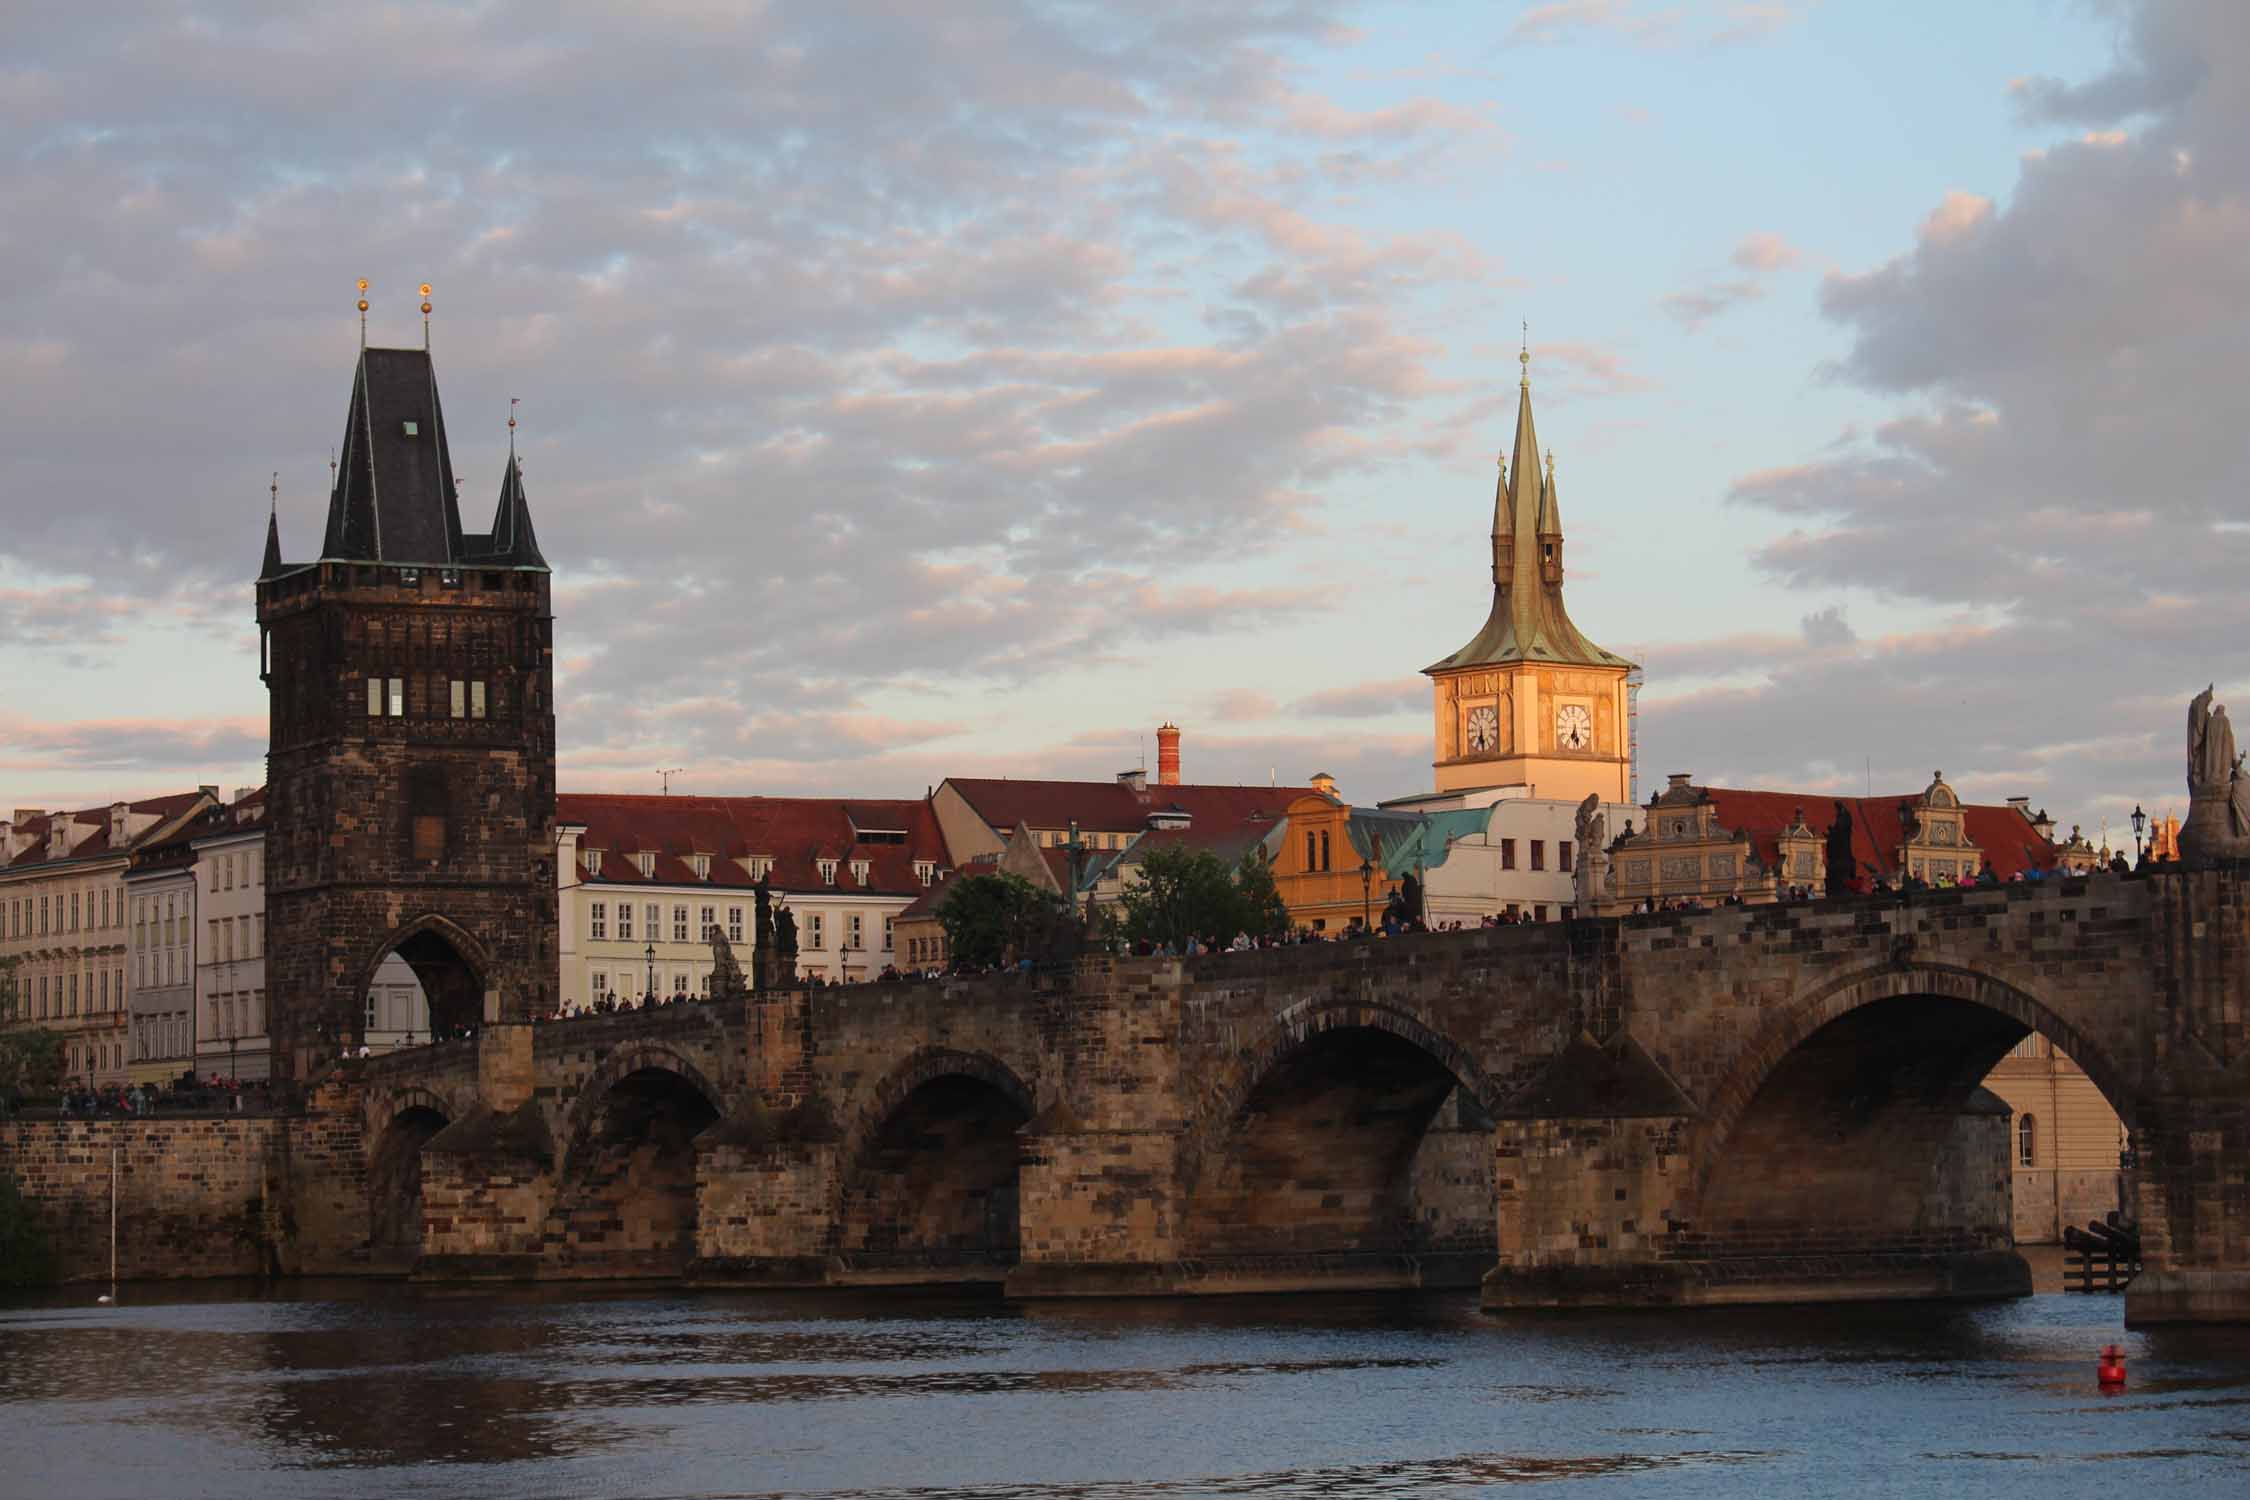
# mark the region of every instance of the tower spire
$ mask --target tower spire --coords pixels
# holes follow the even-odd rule
[[[284,567],[278,534],[278,471],[274,471],[269,487],[269,521],[259,579],[263,580],[278,575]]]

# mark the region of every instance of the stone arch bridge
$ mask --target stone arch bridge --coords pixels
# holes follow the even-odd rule
[[[2029,1289],[2011,1242],[2007,1116],[1979,1081],[2029,1031],[2044,1033],[2081,1063],[2132,1129],[2147,1266],[2127,1300],[2131,1320],[2250,1320],[2250,885],[2226,870],[2133,878],[2110,875],[1896,899],[1721,909],[1173,960],[1090,960],[1068,974],[853,986],[538,1025],[489,1025],[479,1038],[345,1065],[366,1158],[372,1260],[438,1277],[662,1277],[775,1286],[994,1280],[1018,1296],[1123,1295],[1479,1284],[1492,1307],[2005,1295]]]

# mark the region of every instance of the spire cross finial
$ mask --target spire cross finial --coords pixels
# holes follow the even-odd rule
[[[270,504],[269,509],[269,516],[277,516],[278,504],[278,471],[273,471],[269,487]]]
[[[431,295],[433,289],[429,283],[423,283],[418,287],[421,298],[420,310],[423,316],[425,353],[430,349],[430,315],[432,311]]]
[[[1528,320],[1522,320],[1522,346],[1519,355],[1519,361],[1523,368],[1522,380],[1524,385],[1528,387],[1528,365],[1529,361],[1528,346]]]
[[[370,284],[368,278],[359,278],[356,284],[359,295],[357,305],[360,321],[360,344],[363,351],[366,347],[366,328],[369,305],[367,294]]]
[[[511,397],[509,413],[506,424],[509,435],[511,457],[514,452],[515,431],[517,427],[516,407],[520,404],[520,398]]]

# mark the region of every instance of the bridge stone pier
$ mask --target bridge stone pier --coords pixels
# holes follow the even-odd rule
[[[787,1286],[984,1281],[1026,1298],[1480,1285],[1488,1308],[2008,1296],[2030,1290],[2012,1243],[2007,1115],[1979,1081],[2027,1032],[2039,1031],[2080,1061],[2132,1130],[2147,1267],[2127,1296],[2129,1322],[2250,1321],[2250,894],[2236,870],[2129,878],[2107,875],[1981,890],[1542,925],[1177,960],[1088,960],[1071,973],[784,992],[612,1017],[489,1026],[478,1039],[352,1064],[367,1151],[371,1261],[429,1277],[684,1277],[698,1282]]]

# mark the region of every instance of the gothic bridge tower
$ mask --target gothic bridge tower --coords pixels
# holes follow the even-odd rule
[[[262,676],[269,688],[267,982],[274,1046],[290,1076],[305,1078],[362,1036],[369,979],[394,950],[412,967],[430,1001],[432,1029],[442,1036],[481,1020],[519,1017],[552,999],[557,979],[550,569],[537,546],[513,444],[488,533],[464,532],[432,360],[425,349],[366,348],[362,342],[318,560],[283,563],[276,519],[270,518],[257,594]]]
[[[1563,603],[1563,529],[1551,456],[1543,469],[1533,418],[1526,351],[1512,461],[1503,465],[1496,490],[1491,544],[1492,606],[1481,631],[1463,648],[1423,670],[1433,680],[1435,783],[1438,792],[1527,785],[1537,797],[1574,801],[1594,792],[1605,802],[1629,801],[1628,679],[1634,664],[1593,644],[1572,622]]]

